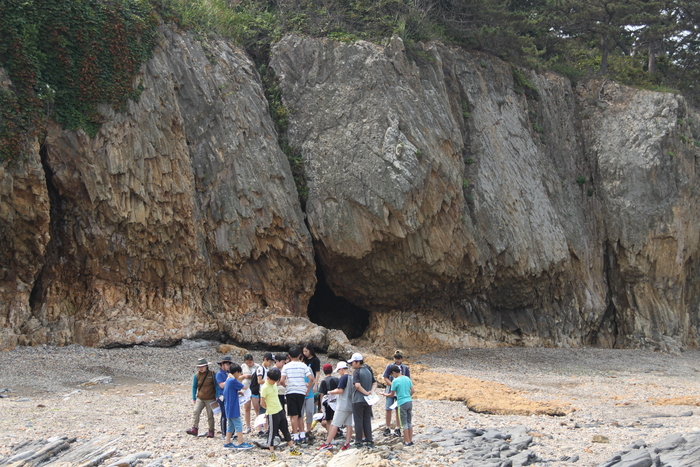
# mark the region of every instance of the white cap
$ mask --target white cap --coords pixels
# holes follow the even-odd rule
[[[355,361],[363,361],[363,356],[359,353],[353,353],[353,354],[350,360],[348,360],[348,363],[351,363]]]
[[[336,369],[336,371],[339,371],[341,369],[348,369],[348,367],[347,362],[343,361],[339,361],[337,364]]]

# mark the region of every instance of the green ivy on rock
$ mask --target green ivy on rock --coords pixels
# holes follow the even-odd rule
[[[102,121],[96,105],[106,103],[123,110],[127,99],[137,99],[140,91],[133,86],[134,78],[142,63],[149,58],[157,39],[157,17],[150,3],[145,0],[117,0],[105,1],[83,0],[3,0],[0,4],[0,17],[4,20],[0,31],[0,66],[4,68],[12,83],[11,88],[2,91],[0,98],[0,159],[17,158],[23,152],[22,144],[41,131],[45,118],[50,116],[65,127],[73,129],[83,128],[90,136],[96,133]]]

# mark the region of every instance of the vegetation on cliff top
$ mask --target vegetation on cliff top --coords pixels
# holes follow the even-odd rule
[[[88,0],[3,0],[0,4],[0,17],[4,20],[0,30],[0,64],[5,70],[12,83],[12,87],[0,89],[0,159],[15,158],[23,152],[23,144],[41,132],[45,118],[52,118],[69,129],[83,128],[88,134],[95,134],[103,119],[96,106],[105,103],[123,109],[128,98],[138,99],[139,87],[132,82],[141,65],[149,56],[157,38],[157,17],[151,4],[144,0],[113,0],[105,3]]]
[[[106,103],[122,108],[128,99],[138,98],[138,85],[133,82],[140,65],[148,58],[155,43],[158,17],[205,34],[218,33],[234,40],[252,55],[260,67],[266,64],[272,42],[291,32],[348,41],[360,39],[378,41],[397,33],[412,51],[414,42],[437,39],[490,53],[516,64],[561,72],[574,80],[593,75],[604,76],[626,84],[653,89],[679,89],[695,102],[700,102],[700,3],[695,0],[188,0],[3,0],[0,4],[0,64],[14,84],[10,89],[0,88],[0,159],[17,157],[27,136],[38,135],[49,116],[69,128],[81,128],[94,135],[102,120],[96,105]],[[268,88],[274,89],[273,77],[267,76]]]

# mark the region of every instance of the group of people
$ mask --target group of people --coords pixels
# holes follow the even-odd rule
[[[245,354],[243,366],[234,363],[231,357],[225,356],[218,362],[219,372],[210,371],[207,359],[199,359],[192,385],[192,398],[194,406],[193,425],[186,433],[197,436],[202,409],[207,411],[208,427],[207,437],[215,437],[215,414],[221,412],[220,430],[225,439],[224,448],[241,450],[250,449],[254,446],[244,441],[243,434],[252,433],[251,412],[255,411],[259,437],[266,439],[266,444],[274,460],[274,438],[279,435],[289,446],[291,455],[300,455],[297,445],[313,443],[313,427],[319,422],[327,429],[327,436],[319,450],[332,450],[334,437],[343,437],[342,427],[346,429],[341,450],[350,448],[354,430],[356,447],[373,447],[372,421],[372,406],[379,397],[375,394],[378,385],[371,368],[365,364],[361,354],[355,352],[348,361],[339,361],[334,369],[330,363],[322,366],[313,346],[307,343],[302,347],[292,346],[287,353],[265,353],[261,365],[256,364],[251,354]],[[385,436],[403,436],[404,445],[412,445],[412,396],[414,392],[409,369],[403,362],[403,353],[397,350],[394,355],[394,363],[387,365],[383,375],[386,416]],[[392,431],[392,412],[396,413],[396,428]],[[237,444],[231,441],[235,432]],[[321,381],[321,368],[324,377]]]

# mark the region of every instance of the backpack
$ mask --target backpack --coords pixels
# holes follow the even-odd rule
[[[257,374],[258,368],[263,368],[263,380],[266,376],[267,371],[264,366],[256,364],[255,372],[253,373],[253,377],[251,378],[251,382],[250,386],[251,394],[258,396],[260,395],[260,385],[258,381],[258,377]]]

